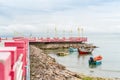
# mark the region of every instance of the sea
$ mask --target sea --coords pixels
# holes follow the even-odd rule
[[[51,54],[49,54],[50,56],[55,58],[57,62],[65,66],[66,66],[66,68],[74,72],[82,73],[86,75],[101,77],[110,78],[116,78],[120,79],[120,35],[118,34],[87,34],[86,36],[88,39],[89,40],[85,43],[89,43],[94,45],[98,47],[98,48],[95,49],[92,54],[86,55],[78,55],[78,52],[74,52],[69,54],[69,55],[63,57],[55,55],[56,51],[52,51],[48,52]],[[90,57],[94,57],[99,55],[101,55],[103,57],[102,62],[102,64],[97,66],[89,66],[88,61]]]
[[[78,52],[74,52],[69,54],[69,55],[61,57],[62,56],[58,56],[54,53],[57,53],[59,50],[50,50],[46,52],[52,57],[55,58],[57,62],[65,66],[66,66],[67,69],[72,71],[74,72],[81,73],[87,75],[100,77],[111,78],[118,78],[118,80],[120,80],[120,34],[98,34],[94,33],[90,34],[86,33],[88,34],[84,34],[78,36],[82,37],[87,37],[88,41],[85,43],[89,43],[94,45],[98,47],[98,48],[95,49],[92,54],[86,55],[78,55]],[[90,57],[99,56],[97,55],[101,55],[103,57],[102,62],[102,64],[97,66],[89,66],[88,61]],[[57,37],[76,37],[79,35],[73,34],[71,34],[67,33],[69,34],[64,34],[58,35],[57,33]],[[54,37],[55,35],[48,33],[50,34],[45,33],[45,34],[34,35],[32,36],[47,37]],[[68,51],[68,49],[64,50],[60,50],[62,51]],[[3,43],[0,44],[1,45],[3,45]],[[3,35],[2,37],[4,37]]]

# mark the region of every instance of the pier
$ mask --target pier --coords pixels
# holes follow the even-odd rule
[[[57,37],[49,38],[51,37],[42,38],[44,37],[38,38],[40,37],[33,37],[31,38],[26,38],[30,41],[28,42],[38,42],[42,43],[47,42],[51,43],[52,42],[86,42],[87,41],[87,37],[67,37],[69,38],[63,37],[61,38]],[[0,42],[3,40],[11,40],[9,39],[11,38],[0,38]],[[12,38],[11,39],[19,39],[24,37],[14,37]]]
[[[70,43],[74,42],[72,43],[78,42],[76,43],[81,42],[79,43],[83,42],[86,42],[87,40],[87,38],[85,37],[74,37],[64,38],[66,37],[60,38],[56,37],[52,38],[46,37],[48,38],[39,38],[35,37],[31,38],[18,37],[14,37],[12,38],[0,38],[0,43],[2,43],[2,46],[0,48],[0,80],[30,80],[30,60],[29,55],[30,57],[29,50],[29,43]]]
[[[42,42],[40,43],[44,42],[42,43],[46,42],[50,42],[48,43],[55,42],[86,42],[87,40],[87,38],[85,37],[68,37],[70,38],[63,37],[61,38],[57,37],[49,38],[51,37],[41,38],[33,37],[35,38],[29,38],[29,42]]]

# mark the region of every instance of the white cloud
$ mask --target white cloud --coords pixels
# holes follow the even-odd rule
[[[79,0],[81,1],[74,0],[77,2],[72,2],[73,0],[33,0],[4,0],[0,2],[2,4],[2,8],[0,8],[0,11],[7,13],[7,17],[2,16],[2,18],[0,18],[1,23],[0,24],[4,26],[1,28],[0,26],[0,32],[1,33],[5,31],[9,32],[19,31],[20,32],[30,32],[35,33],[45,31],[48,29],[54,30],[54,24],[55,24],[58,30],[75,30],[79,27],[83,26],[84,29],[85,27],[85,31],[94,32],[105,32],[110,33],[115,32],[119,32],[120,26],[120,6],[120,2],[114,1],[109,1],[104,3],[104,1],[99,3],[99,5],[94,5],[97,4],[97,0],[92,1],[90,0]],[[94,2],[94,4],[91,3]],[[1,31],[1,30],[5,30],[3,31]],[[75,5],[76,4],[78,5]],[[7,10],[4,10],[5,9]]]

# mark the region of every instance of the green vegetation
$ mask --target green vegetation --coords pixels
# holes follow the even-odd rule
[[[81,79],[83,80],[94,80],[90,77],[85,77],[83,78]]]

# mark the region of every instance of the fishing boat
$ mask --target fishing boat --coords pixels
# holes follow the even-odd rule
[[[89,65],[98,65],[102,64],[102,61],[92,61],[94,62],[89,61]]]
[[[97,56],[93,58],[93,57],[90,57],[90,59],[89,59],[89,65],[101,65],[102,64],[102,56]],[[96,59],[96,58],[99,58],[99,59]],[[99,58],[100,57],[100,58]]]
[[[65,56],[69,54],[70,53],[64,52],[58,52],[57,55],[60,56]]]
[[[93,52],[94,48],[90,47],[92,48],[81,47],[79,48],[78,49],[78,53],[81,54],[91,54]]]
[[[77,48],[69,47],[68,51],[71,52],[77,52],[79,50]]]

